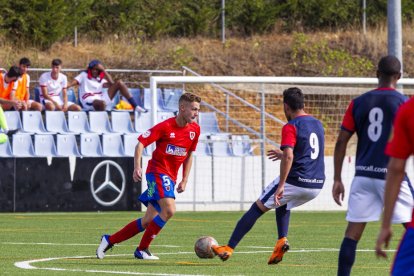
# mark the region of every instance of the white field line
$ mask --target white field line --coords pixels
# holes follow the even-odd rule
[[[32,264],[36,263],[52,261],[66,259],[75,259],[92,258],[97,257],[94,255],[92,256],[79,256],[63,257],[49,258],[39,259],[17,262],[14,265],[19,268],[26,269],[46,270],[55,271],[67,271],[74,272],[97,273],[115,274],[132,275],[146,275],[169,276],[176,276],[180,275],[185,276],[208,276],[201,274],[174,274],[156,273],[140,272],[118,271],[97,270],[79,269],[73,269],[46,267],[39,268],[32,265]],[[185,254],[194,254],[194,252],[176,252],[172,253],[159,253],[156,255]],[[130,254],[119,254],[115,255],[106,255],[107,257],[124,256],[130,256]]]
[[[79,269],[72,269],[49,267],[41,267],[41,268],[33,266],[32,264],[37,263],[44,262],[67,259],[74,259],[95,258],[95,254],[91,256],[80,256],[60,257],[37,259],[18,262],[15,262],[14,265],[19,268],[24,269],[45,270],[52,271],[67,271],[72,272],[95,273],[113,274],[132,275],[145,275],[168,276],[176,276],[180,275],[187,276],[195,276],[197,275],[183,274],[173,274],[140,272],[120,271],[97,270]],[[340,251],[336,248],[315,248],[313,249],[302,249],[290,250],[289,253],[301,253],[324,252],[336,252]],[[261,251],[237,251],[237,254],[249,254],[268,253],[273,251],[271,250],[263,250]],[[194,254],[194,252],[179,252],[161,253],[157,253],[157,255],[166,255],[189,254]],[[24,244],[55,245],[60,245],[60,244],[46,243],[18,243],[4,242],[1,244]],[[132,256],[130,254],[112,254],[114,255],[107,254],[106,257]],[[369,249],[359,249],[358,252],[372,252],[375,250]],[[245,246],[245,248],[253,248],[272,249],[267,247],[261,247]],[[200,274],[196,276],[205,276]],[[386,250],[389,251],[396,251],[394,250]],[[90,244],[95,246],[97,244]],[[167,245],[166,247],[172,247]],[[67,244],[62,244],[63,245],[69,245]]]

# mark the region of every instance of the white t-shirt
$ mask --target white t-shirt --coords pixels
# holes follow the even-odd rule
[[[60,96],[62,89],[67,88],[67,78],[65,74],[59,73],[58,77],[57,79],[53,79],[51,73],[52,72],[44,72],[39,79],[39,83],[41,87],[46,87],[48,93],[50,97]],[[43,94],[42,94],[41,92],[40,99],[43,100]]]
[[[81,72],[77,77],[76,75],[75,79],[79,84],[79,96],[81,100],[85,100],[88,96],[102,95],[103,89],[103,85],[108,81],[105,79],[99,80],[93,77],[89,79],[88,76],[87,72]]]

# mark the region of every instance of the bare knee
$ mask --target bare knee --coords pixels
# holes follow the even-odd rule
[[[81,111],[81,107],[80,106],[76,104],[73,104],[69,106],[68,110],[71,111]]]
[[[361,223],[349,222],[347,228],[345,232],[345,237],[346,237],[353,240],[358,241],[360,240],[364,230],[366,223]]]
[[[49,111],[54,111],[55,109],[55,107],[53,103],[48,102],[48,103],[45,104],[45,109]]]
[[[166,208],[162,210],[160,215],[163,220],[166,221],[170,219],[175,213],[175,207],[174,207],[170,206],[172,207]]]
[[[93,103],[93,106],[96,111],[105,111],[106,107],[106,105],[104,101],[99,100],[95,100]]]

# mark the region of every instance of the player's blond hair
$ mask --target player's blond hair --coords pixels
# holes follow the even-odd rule
[[[195,94],[188,92],[187,92],[182,95],[181,96],[179,100],[179,104],[183,103],[184,101],[189,103],[196,102],[200,103],[201,101],[201,97],[200,97]]]

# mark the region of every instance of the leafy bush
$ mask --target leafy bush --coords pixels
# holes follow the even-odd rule
[[[346,75],[363,76],[371,73],[374,68],[374,66],[371,61],[364,57],[352,56],[350,53],[343,49],[336,49],[333,47],[329,46],[327,40],[322,40],[315,42],[310,42],[307,36],[302,33],[295,33],[291,56],[295,70],[300,74],[310,73],[323,76],[336,76],[340,77]]]
[[[72,36],[74,26],[78,27],[80,33],[92,38],[103,39],[109,35],[126,36],[135,39],[156,38],[164,36],[184,37],[200,36],[219,37],[221,30],[221,0],[105,0],[0,0],[0,33],[8,40],[25,46],[30,45],[46,48],[56,41]],[[286,31],[303,30],[317,30],[325,28],[337,29],[352,28],[361,26],[362,10],[361,1],[333,0],[235,0],[226,2],[226,28],[234,35],[248,36],[270,32],[279,27]],[[367,1],[367,25],[385,24],[386,20],[387,0]],[[402,0],[403,20],[414,20],[414,2],[410,0]]]

